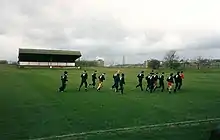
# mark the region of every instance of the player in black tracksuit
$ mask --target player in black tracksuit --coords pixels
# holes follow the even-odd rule
[[[115,89],[116,93],[118,91],[119,83],[120,75],[117,71],[113,76],[114,84],[113,82],[112,89]]]
[[[159,87],[157,88],[161,88],[161,92],[165,91],[164,90],[164,72],[162,72],[162,73],[159,77]]]
[[[84,71],[81,75],[81,83],[79,89],[80,92],[82,85],[83,87],[83,83],[85,86],[85,91],[87,91],[87,86],[88,82],[87,84],[88,75],[86,71]]]
[[[61,86],[58,91],[60,92],[64,92],[64,91],[66,87],[66,83],[68,80],[68,72],[66,71],[65,70],[64,75],[61,76],[61,84],[62,82]]]
[[[144,71],[141,71],[141,73],[137,75],[138,81],[139,82],[137,86],[136,87],[136,88],[140,87],[142,92],[143,90],[143,84],[142,86],[144,75]]]
[[[158,77],[159,79],[158,74],[157,72],[153,77],[154,81],[154,86],[153,90],[155,91],[157,88]]]
[[[115,92],[118,92],[120,80],[120,74],[118,73],[115,78]]]
[[[92,88],[95,88],[96,84],[97,75],[96,77],[97,73],[97,71],[94,71],[93,75],[92,73],[92,84],[89,85],[94,87]]]
[[[178,89],[179,85],[181,81],[181,79],[180,72],[176,72],[178,73],[174,76],[175,86],[174,91],[175,93]]]
[[[149,88],[151,94],[153,92],[155,83],[154,74],[153,72],[150,73],[149,82]]]
[[[124,94],[124,89],[125,81],[125,77],[124,73],[122,73],[120,79],[120,83],[119,81],[120,85],[119,83],[120,87],[119,89],[121,92],[121,94]]]
[[[150,80],[151,74],[148,74],[145,79],[146,79],[147,83],[146,91],[149,91],[150,89]]]

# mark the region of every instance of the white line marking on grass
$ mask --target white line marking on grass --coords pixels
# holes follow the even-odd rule
[[[220,118],[209,118],[211,119],[197,120],[188,121],[174,122],[170,123],[156,124],[152,125],[136,126],[132,127],[118,128],[113,129],[99,130],[85,132],[75,133],[68,134],[64,135],[60,135],[47,137],[38,138],[30,139],[28,140],[45,140],[56,139],[72,137],[77,137],[81,136],[98,134],[109,133],[119,132],[132,131],[138,130],[142,129],[147,130],[159,128],[163,128],[163,127],[167,128],[180,127],[189,126],[193,126],[208,123],[220,122]]]

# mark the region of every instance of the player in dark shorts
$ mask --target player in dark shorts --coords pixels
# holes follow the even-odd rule
[[[97,75],[96,77],[97,73],[97,72],[96,69],[92,75],[92,84],[89,84],[89,86],[93,86],[91,87],[95,88],[96,84]]]
[[[146,91],[149,91],[150,89],[150,85],[151,73],[147,75],[145,79],[146,79],[147,82]]]
[[[149,88],[149,90],[151,94],[154,90],[155,83],[154,74],[152,71],[150,74],[149,81],[149,85],[150,83]]]
[[[161,88],[161,92],[165,91],[164,90],[164,73],[163,71],[159,77],[159,87],[157,88]]]
[[[120,83],[119,81],[120,85],[119,83],[120,87],[119,89],[121,92],[121,94],[124,94],[124,89],[125,81],[125,77],[124,73],[122,73],[120,79]]]
[[[180,72],[176,72],[178,73],[174,76],[175,85],[174,92],[176,93],[180,84],[181,79]]]
[[[67,84],[66,84],[68,80],[68,72],[66,71],[64,71],[64,73],[61,77],[61,85],[59,89],[57,90],[60,92],[64,92],[65,89]]]
[[[88,75],[85,69],[84,71],[81,75],[81,83],[78,90],[80,91],[82,86],[84,85],[85,87],[85,91],[87,91],[88,82],[87,84]]]
[[[140,87],[142,92],[143,90],[143,86],[142,82],[143,84],[144,75],[144,71],[141,71],[141,73],[137,75],[138,81],[138,86],[137,84],[136,88]]]

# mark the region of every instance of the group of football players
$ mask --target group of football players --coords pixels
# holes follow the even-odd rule
[[[161,89],[161,92],[163,92],[165,87],[165,81],[164,83],[165,78],[164,73],[163,71],[159,76],[158,72],[154,73],[152,69],[152,72],[150,73],[145,77],[144,75],[144,71],[141,71],[141,73],[137,75],[138,81],[138,86],[137,84],[136,88],[140,87],[141,91],[143,91],[143,82],[144,76],[147,82],[146,91],[149,91],[151,93],[155,91],[157,90],[155,89]],[[169,92],[170,93],[172,92],[173,86],[175,83],[174,92],[174,93],[181,89],[182,85],[182,80],[183,82],[184,76],[183,71],[179,72],[177,72],[175,76],[172,72],[166,80],[167,82],[167,89]]]
[[[159,76],[158,72],[154,73],[152,69],[152,72],[150,73],[145,77],[144,72],[145,71],[141,71],[141,73],[137,75],[138,80],[138,84],[136,87],[136,88],[140,87],[141,91],[143,91],[143,82],[144,76],[146,80],[147,82],[146,91],[148,91],[151,93],[157,90],[157,89],[161,89],[161,92],[163,92],[165,87],[165,81],[164,83],[165,78],[164,73],[163,71]],[[81,82],[78,90],[79,92],[84,84],[85,90],[86,91],[88,90],[88,86],[91,86],[99,91],[100,91],[103,86],[103,83],[105,79],[105,73],[103,73],[97,77],[97,71],[94,71],[94,72],[91,77],[92,79],[92,83],[88,85],[87,79],[88,81],[88,75],[85,69],[81,75]],[[167,85],[168,83],[167,89],[169,92],[170,94],[171,92],[175,83],[174,92],[181,89],[183,78],[184,80],[184,75],[182,70],[181,72],[177,72],[177,73],[175,76],[172,72],[170,75],[167,79]],[[113,80],[114,82],[111,88],[116,92],[120,92],[122,94],[124,93],[125,77],[124,73],[120,73],[119,69],[114,75],[113,73]],[[61,76],[61,87],[59,88],[59,92],[63,92],[65,90],[67,81],[68,81],[68,72],[66,71],[65,70],[64,75]],[[96,87],[96,81],[98,78],[98,84],[97,89]]]
[[[81,75],[81,81],[80,86],[79,86],[78,90],[79,92],[84,84],[85,90],[86,91],[87,91],[88,85],[87,78],[88,80],[88,75],[86,71],[85,69]],[[60,92],[64,92],[65,89],[67,84],[68,78],[68,72],[66,71],[64,71],[64,73],[61,77],[61,85],[59,89],[57,90]],[[97,89],[97,91],[101,91],[99,90],[103,87],[103,83],[105,79],[105,73],[103,73],[99,76],[98,77],[99,81]],[[95,72],[92,75],[92,84],[89,84],[90,87],[91,85],[94,89],[96,85],[97,73],[97,71],[93,71]]]
[[[85,69],[81,75],[81,83],[79,87],[78,91],[80,91],[82,86],[84,85],[85,86],[85,90],[86,92],[88,87],[87,78],[88,80],[88,75]],[[103,73],[99,76],[98,77],[99,82],[98,84],[97,91],[101,91],[99,90],[103,87],[103,83],[105,79],[105,73]],[[96,69],[92,75],[92,83],[88,85],[90,86],[92,86],[94,89],[96,85],[97,73],[97,72]]]

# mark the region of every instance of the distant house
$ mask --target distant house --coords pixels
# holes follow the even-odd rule
[[[95,61],[97,61],[97,66],[100,67],[104,67],[104,60],[103,59],[99,59]]]
[[[220,59],[213,59],[211,62],[211,66],[216,68],[220,68]]]
[[[146,68],[148,68],[148,64],[150,60],[146,60],[146,62],[145,60],[143,66]]]
[[[212,62],[216,63],[220,63],[220,59],[212,59]]]

